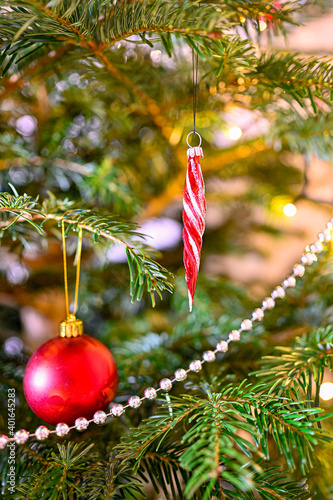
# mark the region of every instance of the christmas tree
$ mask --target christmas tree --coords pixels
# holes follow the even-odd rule
[[[332,186],[329,162],[333,159],[332,61],[324,42],[331,36],[323,31],[317,54],[301,34],[309,25],[332,19],[332,3],[326,0],[265,1],[225,0],[88,0],[6,1],[0,5],[0,264],[1,402],[0,433],[4,450],[0,452],[3,498],[28,499],[263,499],[333,499],[331,468],[333,456],[332,434],[333,274],[330,243],[333,225],[331,218]],[[69,298],[73,299],[82,236],[82,256],[77,313],[87,335],[100,341],[111,352],[118,366],[119,382],[105,426],[91,422],[84,432],[74,429],[62,437],[53,432],[44,440],[14,434],[22,428],[33,434],[41,424],[53,430],[30,409],[23,393],[23,375],[29,358],[38,347],[57,335],[59,324],[66,316],[63,274],[62,232],[67,248]],[[205,157],[200,161],[206,185],[207,213],[200,268],[193,308],[190,314],[183,264],[182,227],[182,193],[186,172],[186,137],[193,129],[193,117]],[[81,368],[82,390],[87,392],[85,367]]]

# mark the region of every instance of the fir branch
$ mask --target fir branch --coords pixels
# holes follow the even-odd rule
[[[273,91],[277,86],[288,96],[294,98],[302,107],[304,99],[309,99],[312,109],[316,114],[317,110],[316,99],[324,99],[326,96],[332,100],[333,99],[332,86],[332,78],[333,64],[331,58],[306,57],[296,54],[282,52],[277,54],[263,55],[258,61],[256,71],[258,75],[258,80]]]
[[[27,79],[39,74],[41,70],[45,76],[45,69],[48,65],[53,64],[67,54],[67,53],[74,47],[70,44],[59,47],[53,51],[46,51],[48,52],[45,56],[40,58],[37,63],[34,58],[34,61],[23,70],[17,73],[11,75],[10,78],[1,80],[0,84],[3,88],[0,94],[1,99],[5,99],[10,95],[16,90],[23,87],[25,84]]]
[[[43,226],[50,221],[57,222],[59,227],[63,219],[66,224],[66,236],[72,231],[76,231],[80,228],[89,233],[93,234],[94,243],[97,243],[100,237],[126,247],[126,251],[130,273],[130,292],[132,301],[141,300],[144,290],[147,290],[151,298],[153,306],[155,306],[155,292],[162,300],[162,291],[172,292],[173,286],[169,280],[172,276],[168,271],[153,260],[141,248],[137,240],[145,236],[138,232],[138,226],[133,223],[126,223],[114,220],[113,216],[101,214],[97,211],[78,208],[74,207],[72,202],[65,200],[58,200],[50,193],[50,198],[39,207],[37,199],[33,199],[27,195],[21,196],[4,193],[0,193],[0,215],[3,219],[0,223],[1,234],[5,231],[12,231],[12,236],[16,238],[18,234],[15,227],[18,223],[26,222],[35,228],[39,233],[43,235]],[[132,247],[125,238],[135,241],[137,248]],[[14,215],[14,218],[8,219],[7,214]],[[41,225],[35,222],[42,220]]]
[[[303,472],[311,463],[310,452],[318,441],[329,439],[322,430],[315,427],[315,423],[310,421],[310,417],[321,410],[313,408],[309,409],[301,403],[259,393],[260,387],[250,386],[225,387],[218,393],[207,392],[207,399],[202,399],[195,396],[172,397],[157,416],[144,422],[140,427],[125,438],[119,450],[119,458],[130,462],[136,471],[146,474],[147,453],[151,457],[150,466],[154,467],[152,461],[156,460],[160,465],[161,457],[168,455],[173,462],[173,466],[178,462],[178,469],[191,472],[184,491],[186,498],[192,498],[199,490],[205,492],[203,498],[210,498],[220,486],[220,481],[224,481],[239,491],[252,491],[255,487],[253,471],[258,473],[262,470],[253,460],[253,455],[262,449],[268,459],[268,436],[272,436],[277,444],[279,451],[285,455],[288,464],[291,469],[295,469],[294,448],[298,449]],[[240,435],[239,430],[245,430],[251,434],[255,441],[258,449]],[[164,479],[153,470],[153,476],[160,486]]]
[[[314,116],[306,112],[305,116],[295,112],[287,112],[281,109],[278,113],[276,123],[272,128],[271,133],[273,139],[277,138],[289,149],[294,153],[304,155],[305,161],[309,161],[308,158],[313,154],[319,158],[325,160],[329,160],[333,158],[333,113],[326,113],[322,112]],[[303,191],[301,195],[307,195]]]
[[[328,367],[332,372],[333,368],[333,328],[330,326],[326,328],[321,328],[297,339],[295,346],[291,347],[278,347],[277,349],[281,354],[278,356],[268,356],[264,357],[261,363],[263,368],[254,374],[263,379],[262,384],[264,390],[276,391],[279,394],[285,394],[290,397],[300,399],[306,394],[312,399],[319,399],[318,390],[324,375],[324,370]],[[313,396],[311,382],[313,378],[316,383],[316,388],[315,393]]]
[[[83,492],[77,480],[88,465],[92,465],[93,456],[88,457],[86,456],[93,446],[92,444],[83,448],[85,444],[74,444],[68,443],[67,446],[58,444],[58,449],[59,455],[53,452],[48,458],[47,466],[41,465],[38,472],[34,472],[30,478],[30,481],[22,484],[17,487],[17,491],[19,494],[18,498],[21,499],[28,497],[34,499],[40,498],[48,492],[53,491],[49,499],[55,500],[59,500],[68,496],[78,494],[83,495]]]
[[[93,52],[96,57],[102,64],[105,69],[115,78],[120,82],[125,84],[127,88],[130,88],[133,92],[146,107],[146,108],[152,117],[155,124],[161,131],[162,135],[168,140],[169,140],[172,130],[166,119],[161,113],[159,105],[131,79],[126,75],[120,72],[105,55],[102,50],[93,49]]]
[[[324,430],[316,428],[316,419],[326,418],[325,416],[317,417],[322,410],[315,408],[310,408],[300,399],[296,401],[288,398],[265,393],[261,384],[257,386],[244,385],[244,383],[237,387],[230,386],[222,389],[222,400],[221,407],[231,404],[235,411],[241,411],[244,405],[249,416],[248,422],[252,423],[254,418],[255,426],[259,436],[259,440],[253,433],[253,437],[267,459],[269,458],[268,443],[270,434],[275,441],[280,453],[284,455],[291,471],[296,467],[293,455],[294,448],[297,448],[300,458],[302,471],[305,473],[311,465],[311,457],[310,452],[320,440],[331,441]]]
[[[44,498],[55,500],[62,500],[66,498],[87,498],[94,500],[105,498],[116,500],[127,498],[136,498],[141,492],[141,482],[138,478],[134,478],[129,467],[120,463],[111,455],[109,461],[99,460],[97,453],[92,450],[94,444],[81,443],[77,444],[69,442],[65,445],[57,444],[57,451],[44,450],[42,454],[28,448],[24,458],[25,462],[30,462],[33,457],[33,472],[28,476],[19,476],[20,480],[17,486],[15,498],[19,500],[26,498],[33,500]],[[5,494],[4,498],[13,498],[9,495]]]
[[[145,32],[160,32],[186,34],[195,32],[207,35],[221,30],[221,22],[230,16],[231,12],[225,9],[217,12],[213,5],[205,5],[195,8],[194,2],[187,1],[174,3],[161,0],[155,0],[151,2],[137,2],[131,5],[123,4],[119,2],[96,2],[92,4],[88,1],[76,3],[70,9],[61,1],[49,8],[41,2],[35,0],[31,2],[8,2],[12,10],[3,12],[4,21],[0,23],[0,31],[3,41],[2,50],[3,54],[10,55],[13,63],[20,51],[33,43],[55,43],[65,41],[90,47],[97,46],[101,49],[122,39],[126,39],[140,33],[145,44]],[[19,39],[22,45],[18,44],[11,44]],[[110,10],[113,15],[106,15]],[[98,22],[100,18],[104,23]]]
[[[244,500],[255,500],[259,498],[263,500],[284,500],[288,499],[306,500],[312,498],[312,493],[307,488],[308,485],[289,480],[286,476],[286,472],[276,467],[270,467],[259,471],[255,471],[251,478],[253,482],[254,486],[252,491],[246,492],[240,490],[236,491],[232,491],[224,490],[225,498],[233,500],[237,498]]]

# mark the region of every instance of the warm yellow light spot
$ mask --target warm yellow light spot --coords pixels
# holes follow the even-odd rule
[[[231,128],[230,128],[228,132],[229,138],[234,141],[236,141],[241,137],[243,132],[242,131],[240,127],[235,126]]]
[[[260,20],[259,23],[259,29],[260,31],[264,31],[267,27],[267,23],[263,20]]]
[[[183,130],[179,127],[175,127],[172,131],[172,132],[169,139],[170,144],[174,146],[178,144],[181,138]]]
[[[244,85],[245,81],[244,78],[240,77],[237,79],[237,83],[240,85]]]
[[[241,23],[245,23],[246,19],[244,16],[240,15],[239,19]]]
[[[333,399],[333,383],[331,382],[326,382],[321,385],[319,394],[321,399],[325,401],[329,401],[329,400]]]
[[[287,203],[284,207],[283,210],[284,214],[288,217],[292,217],[296,215],[297,211],[297,209],[295,205],[291,203]]]

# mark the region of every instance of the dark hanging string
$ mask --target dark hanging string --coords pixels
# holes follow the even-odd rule
[[[192,49],[192,71],[193,93],[193,131],[196,132],[196,118],[197,98],[198,76],[198,52],[194,53],[195,52],[193,48]]]

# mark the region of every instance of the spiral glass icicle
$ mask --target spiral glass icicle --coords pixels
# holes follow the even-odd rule
[[[188,165],[185,184],[183,191],[183,234],[184,250],[183,255],[185,270],[185,278],[188,288],[189,306],[190,312],[192,310],[195,291],[200,262],[202,243],[202,238],[205,227],[206,204],[205,195],[205,187],[200,164],[200,158],[204,157],[201,147],[192,147],[187,150]]]

